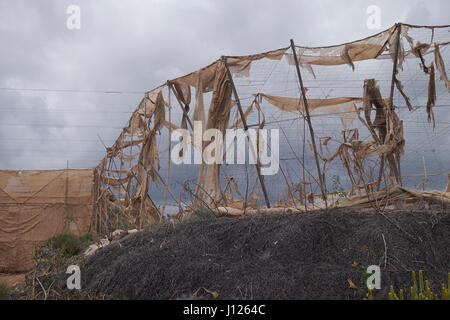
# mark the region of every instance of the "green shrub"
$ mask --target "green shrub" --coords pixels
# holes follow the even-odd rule
[[[86,233],[79,236],[81,242],[83,246],[85,246],[91,243],[94,239],[94,235],[91,233]]]
[[[190,215],[188,220],[195,221],[211,219],[217,218],[223,216],[223,215],[208,208],[201,207],[193,211]]]
[[[87,244],[93,240],[93,235],[89,233],[79,236],[72,234],[66,233],[62,233],[54,236],[50,238],[46,241],[46,245],[52,249],[61,250],[65,256],[73,256],[79,254],[84,248]]]
[[[4,281],[1,281],[0,284],[0,300],[4,300],[9,294],[10,289]]]
[[[148,222],[145,226],[145,229],[150,229],[157,226],[164,224],[166,221],[163,219],[161,219],[161,220]]]

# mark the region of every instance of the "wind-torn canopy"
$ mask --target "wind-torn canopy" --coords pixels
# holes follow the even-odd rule
[[[319,179],[315,173],[312,148],[305,122],[305,107],[299,86],[292,48],[286,47],[259,54],[224,57],[203,68],[172,80],[146,93],[117,140],[107,151],[107,155],[96,169],[96,218],[107,229],[107,221],[111,221],[111,208],[118,210],[130,221],[141,228],[149,220],[157,220],[167,215],[169,205],[175,205],[179,216],[200,206],[205,206],[215,210],[220,207],[242,210],[263,208],[264,193],[261,184],[265,183],[271,205],[278,207],[314,208],[319,200],[314,195],[318,190]],[[410,115],[413,110],[421,121],[433,122],[439,131],[439,114],[444,108],[435,109],[448,101],[449,85],[446,67],[450,40],[449,26],[415,26],[404,24],[396,24],[390,28],[367,38],[343,44],[323,47],[294,46],[305,88],[307,102],[320,153],[319,157],[327,189],[338,187],[329,181],[338,175],[353,192],[393,187],[412,181],[412,176],[402,174],[402,157],[412,157],[407,148],[409,134],[420,140],[422,136],[410,130]],[[195,121],[200,122],[203,130],[215,127],[224,135],[228,129],[244,129],[244,122],[252,129],[279,129],[279,159],[274,159],[280,167],[276,174],[258,180],[254,167],[244,163],[191,164],[171,165],[171,150],[174,144],[183,144],[187,159],[199,158],[211,142],[202,140],[193,132]],[[260,166],[265,151],[269,156],[273,139],[257,130],[258,137],[266,146],[258,152]],[[171,141],[171,132],[180,129],[188,130],[190,139],[185,141]],[[224,158],[235,146],[226,146],[223,154]],[[243,150],[236,149],[235,157]]]

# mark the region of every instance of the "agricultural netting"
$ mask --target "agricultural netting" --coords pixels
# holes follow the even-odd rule
[[[416,26],[398,24],[371,37],[340,45],[315,48],[292,45],[265,53],[245,56],[224,56],[206,67],[179,78],[170,80],[145,94],[126,126],[95,171],[95,191],[97,225],[107,228],[120,226],[124,219],[141,227],[147,222],[171,215],[179,217],[199,207],[249,209],[291,207],[305,210],[337,204],[338,197],[373,192],[397,186],[423,190],[445,188],[450,165],[448,137],[450,130],[450,104],[448,70],[450,51],[450,26]],[[216,161],[204,161],[207,153]],[[233,140],[230,132],[238,136]]]

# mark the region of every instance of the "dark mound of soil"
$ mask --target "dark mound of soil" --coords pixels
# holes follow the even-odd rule
[[[367,276],[366,269],[368,265],[379,265],[381,269],[381,290],[374,290],[374,298],[387,299],[390,284],[409,292],[411,284],[411,270],[424,270],[425,277],[436,292],[440,292],[440,285],[447,282],[447,274],[450,270],[450,212],[417,212],[395,211],[387,213],[330,211],[302,214],[264,215],[253,217],[229,218],[161,225],[150,230],[131,235],[101,250],[86,262],[82,268],[82,286],[87,289],[102,292],[116,298],[139,299],[171,299],[199,297],[212,298],[207,290],[218,293],[218,299],[362,299],[367,291],[365,285]],[[351,288],[349,280],[359,288]]]

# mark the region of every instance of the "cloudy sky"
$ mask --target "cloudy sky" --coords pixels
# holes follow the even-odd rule
[[[94,167],[103,156],[103,147],[98,137],[102,138],[107,145],[111,145],[146,91],[170,79],[203,67],[223,55],[244,55],[288,46],[291,37],[300,45],[313,46],[337,44],[368,36],[379,31],[368,29],[366,9],[370,5],[378,5],[381,9],[381,29],[386,29],[398,21],[422,25],[441,25],[449,23],[450,2],[446,0],[438,1],[387,1],[335,0],[326,1],[206,0],[173,1],[55,0],[0,0],[0,169],[44,169],[65,168],[68,160],[71,168]],[[81,29],[71,31],[66,27],[67,7],[73,4],[81,8]]]

